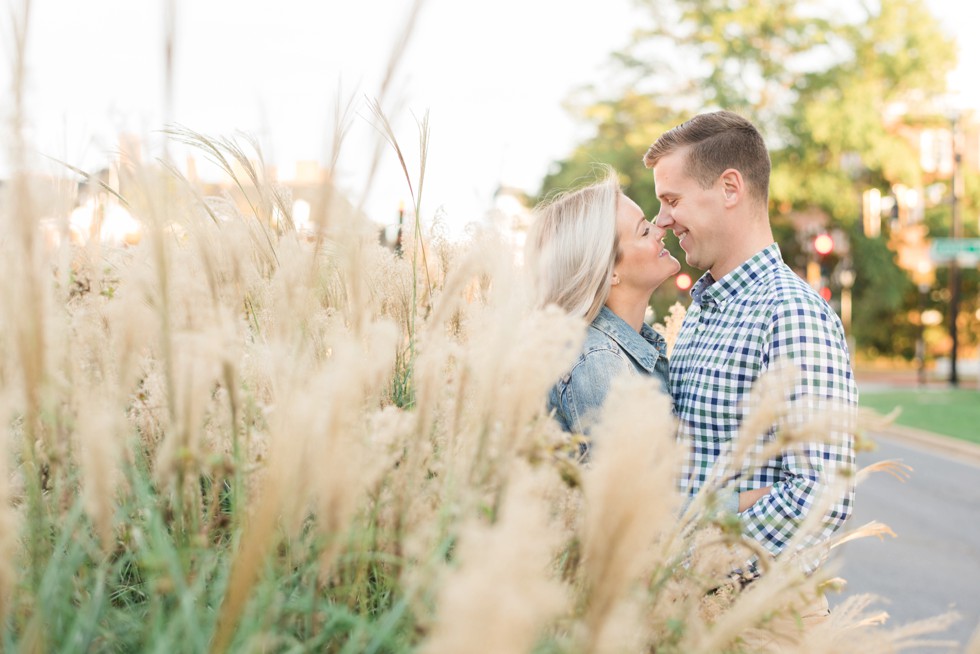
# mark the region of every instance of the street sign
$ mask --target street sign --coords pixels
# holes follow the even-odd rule
[[[946,263],[955,261],[966,264],[971,264],[980,261],[980,238],[934,238],[931,243],[930,254],[933,261],[937,263]]]

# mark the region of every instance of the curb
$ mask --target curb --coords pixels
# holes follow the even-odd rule
[[[872,433],[872,436],[881,436],[921,447],[935,453],[941,453],[958,461],[980,467],[980,445],[951,437],[915,428],[891,424],[886,428]]]

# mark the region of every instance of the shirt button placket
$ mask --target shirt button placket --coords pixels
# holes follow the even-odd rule
[[[703,307],[699,315],[699,319],[696,331],[697,334],[701,334],[706,329],[708,320],[708,314],[711,309],[711,304]]]

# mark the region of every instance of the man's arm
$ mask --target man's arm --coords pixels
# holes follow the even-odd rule
[[[779,477],[768,494],[741,514],[745,531],[775,555],[783,550],[813,507],[825,501],[821,496],[829,489],[835,492],[824,517],[806,543],[825,540],[846,521],[850,514],[853,501],[853,487],[843,478],[854,471],[853,437],[850,415],[857,403],[857,393],[840,322],[826,304],[800,296],[780,305],[773,318],[768,360],[764,362],[765,369],[778,361],[789,362],[801,372],[790,394],[791,403],[790,414],[778,424],[777,429],[798,429],[821,424],[833,425],[824,439],[800,443],[789,447],[764,465],[779,468]]]

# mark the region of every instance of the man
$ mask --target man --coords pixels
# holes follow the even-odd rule
[[[682,474],[681,487],[693,497],[740,446],[737,437],[759,439],[743,451],[758,453],[773,442],[779,429],[790,429],[789,422],[821,422],[836,411],[847,421],[858,401],[842,325],[830,306],[783,262],[767,217],[770,159],[762,137],[751,122],[729,111],[701,114],[663,134],[648,150],[643,163],[652,170],[661,208],[655,224],[674,231],[690,265],[707,271],[692,288],[692,301],[670,359],[671,387],[682,436],[691,443],[690,459]],[[826,540],[850,515],[854,492],[845,479],[854,466],[852,428],[838,423],[818,442],[792,443],[741,475],[736,464],[724,502],[739,513],[745,534],[759,542],[773,557],[781,554],[812,510],[825,511],[800,545]],[[789,362],[800,372],[787,392],[793,402],[790,415],[766,424],[767,433],[738,433],[750,410],[749,393],[758,377],[780,362]],[[769,487],[753,505],[737,507],[734,493]]]

